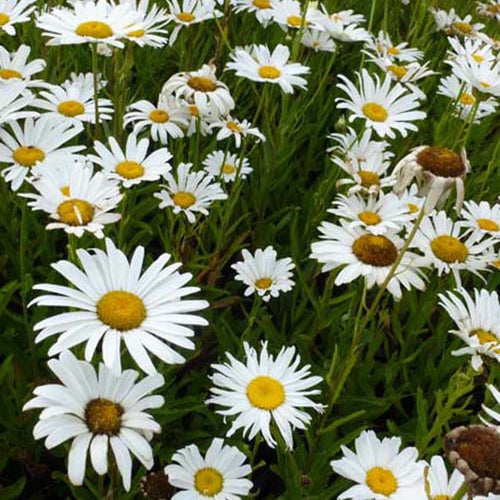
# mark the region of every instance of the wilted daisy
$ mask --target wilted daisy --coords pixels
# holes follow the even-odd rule
[[[254,13],[257,19],[263,26],[267,26],[267,25],[272,18],[272,8],[276,0],[230,0],[230,3],[235,13],[246,12],[250,12]]]
[[[451,353],[456,356],[467,354],[472,356],[471,365],[475,370],[479,370],[483,364],[482,355],[500,361],[500,324],[498,320],[500,316],[500,305],[497,292],[489,292],[485,290],[474,289],[474,296],[470,295],[465,289],[460,289],[455,292],[448,292],[444,294],[439,294],[440,304],[446,311],[455,324],[457,329],[450,331],[468,345]]]
[[[267,342],[263,342],[260,355],[244,341],[246,363],[240,362],[227,351],[228,363],[211,365],[215,372],[211,377],[214,386],[210,390],[212,394],[206,403],[224,406],[226,410],[216,410],[219,414],[232,417],[237,415],[227,433],[228,437],[232,436],[238,429],[243,428],[243,436],[252,439],[260,432],[270,447],[275,447],[276,443],[271,431],[271,426],[274,422],[288,449],[293,449],[293,428],[305,430],[313,418],[300,408],[310,408],[318,412],[323,412],[323,405],[313,402],[309,396],[320,394],[320,389],[311,389],[322,381],[322,377],[310,375],[310,364],[298,369],[301,360],[294,346],[281,349],[276,358],[268,353]]]
[[[35,10],[37,0],[0,0],[0,36],[2,30],[8,35],[12,36],[16,34],[15,24],[23,23],[29,21],[31,13]]]
[[[100,364],[98,373],[90,363],[76,359],[69,351],[64,351],[58,359],[53,359],[48,362],[49,367],[62,383],[39,386],[34,390],[35,397],[23,406],[23,411],[43,408],[33,432],[35,439],[45,438],[45,448],[51,449],[67,441],[72,440],[68,456],[68,477],[74,485],[81,486],[84,480],[88,453],[93,468],[98,475],[106,474],[109,468],[111,451],[125,490],[129,491],[131,486],[132,466],[131,454],[135,456],[147,470],[154,464],[153,452],[149,443],[155,434],[161,431],[160,426],[146,410],[158,408],[164,404],[163,396],[149,394],[164,384],[164,377],[159,374],[148,376],[137,382],[138,372],[129,369],[115,375],[105,365]]]
[[[117,249],[110,239],[105,239],[106,252],[96,249],[89,251],[81,249],[75,251],[83,269],[70,262],[62,260],[51,266],[71,283],[71,287],[48,284],[34,285],[34,290],[42,290],[50,294],[36,297],[31,303],[40,306],[69,307],[71,311],[48,317],[35,325],[34,330],[39,332],[35,340],[39,342],[52,335],[58,335],[56,343],[49,349],[49,357],[79,344],[86,343],[85,357],[89,362],[93,357],[97,346],[102,339],[103,362],[115,371],[121,368],[121,341],[125,343],[127,351],[140,368],[148,374],[155,374],[158,368],[152,363],[148,350],[167,364],[182,363],[186,359],[169,344],[193,350],[194,344],[190,339],[194,334],[193,330],[185,325],[207,325],[205,318],[192,314],[209,306],[205,300],[180,300],[184,297],[198,291],[198,287],[184,286],[193,276],[189,273],[180,274],[177,270],[182,264],[175,263],[165,267],[170,258],[169,254],[163,253],[142,273],[144,257],[144,247],[140,246],[136,248],[129,263],[124,253]]]
[[[91,161],[101,166],[105,174],[110,178],[118,180],[127,188],[145,181],[156,181],[164,177],[171,169],[170,160],[173,158],[167,148],[160,148],[148,154],[150,141],[145,138],[139,140],[135,134],[130,134],[127,139],[125,149],[121,148],[117,140],[113,137],[108,137],[109,149],[102,143],[97,140],[94,144],[94,148],[97,154],[87,156]]]
[[[248,175],[252,172],[252,168],[248,159],[247,158],[235,153],[226,152],[222,150],[216,150],[211,153],[204,159],[203,163],[205,171],[211,176],[217,178],[221,177],[226,182],[231,182],[235,181],[237,176],[242,179],[246,179]]]
[[[499,239],[500,237],[500,205],[496,204],[492,206],[487,201],[481,201],[477,203],[473,201],[466,201],[464,209],[461,213],[461,217],[463,220],[463,226],[479,232],[479,234],[486,235]]]
[[[407,42],[402,42],[398,44],[393,43],[389,34],[383,31],[379,31],[378,35],[371,38],[367,41],[365,46],[367,50],[366,52],[382,58],[387,58],[394,61],[399,61],[395,64],[400,64],[400,62],[408,63],[417,61],[423,58],[423,52],[418,49],[410,47]]]
[[[96,118],[93,79],[93,73],[79,74],[72,73],[71,77],[59,86],[54,85],[50,85],[48,90],[41,91],[38,98],[33,100],[32,105],[44,111],[42,115],[42,119],[61,120],[65,120],[69,122],[80,122],[95,123]],[[113,104],[111,100],[106,98],[98,98],[99,118],[100,121],[107,121],[112,119],[113,109]],[[107,82],[99,81],[99,89],[103,89]]]
[[[116,209],[123,196],[120,192],[117,181],[110,180],[101,172],[94,173],[92,166],[79,160],[63,159],[59,158],[46,163],[39,169],[38,174],[31,182],[36,192],[23,195],[31,200],[28,204],[33,210],[41,210],[47,213],[55,221],[48,224],[46,229],[62,229],[67,233],[82,237],[86,231],[100,238],[104,237],[103,229],[105,225],[117,222],[121,218],[120,214],[110,212]],[[60,175],[44,175],[44,171],[53,170]]]
[[[430,12],[433,14],[436,24],[437,30],[443,31],[448,35],[475,36],[485,25],[477,23],[472,23],[472,17],[469,13],[463,18],[459,17],[453,8],[448,11],[430,8]]]
[[[405,138],[409,130],[418,131],[417,126],[412,122],[426,118],[426,113],[417,109],[419,105],[418,96],[404,87],[399,83],[392,84],[391,76],[387,75],[382,83],[376,74],[373,78],[364,68],[358,78],[360,87],[359,91],[350,80],[343,75],[338,76],[345,83],[339,83],[338,87],[347,94],[349,98],[337,98],[337,108],[351,110],[350,123],[358,118],[365,120],[365,125],[374,129],[381,138],[387,136],[392,139],[396,137],[394,130],[398,131]]]
[[[425,462],[418,460],[418,450],[413,447],[408,447],[401,450],[401,438],[397,437],[378,439],[374,431],[362,431],[360,436],[355,440],[355,453],[345,446],[340,446],[345,457],[330,462],[334,472],[357,483],[337,497],[340,500],[345,499],[362,500],[366,499],[387,500],[421,500],[426,497],[424,487],[424,472]]]
[[[7,122],[12,122],[24,118],[37,116],[39,114],[34,111],[29,111],[25,109],[33,100],[31,95],[27,88],[26,82],[18,80],[10,80],[6,82],[0,82],[0,127]]]
[[[177,98],[182,98],[189,104],[193,104],[203,113],[212,112],[224,116],[228,114],[236,106],[227,86],[217,79],[214,66],[206,64],[198,71],[175,73],[163,85],[159,100],[165,100],[173,96]]]
[[[426,198],[425,207],[426,213],[430,213],[436,206],[444,204],[453,187],[456,191],[456,211],[460,212],[464,198],[464,180],[471,167],[464,148],[459,155],[448,148],[424,145],[415,148],[394,167],[393,174],[397,180],[394,189],[396,193],[400,193],[409,186],[415,178],[419,187],[419,195]]]
[[[242,250],[243,261],[239,261],[231,266],[237,272],[235,279],[244,283],[247,287],[243,295],[247,296],[256,293],[267,302],[273,297],[278,297],[281,292],[287,292],[291,290],[294,285],[292,271],[295,267],[290,257],[277,259],[277,253],[271,245],[263,249],[257,249],[253,255],[245,249]]]
[[[478,6],[477,9],[478,13],[484,16],[494,18],[498,21],[500,21],[500,2],[497,0],[487,0],[483,2],[478,2]]]
[[[197,213],[208,215],[208,209],[213,202],[217,200],[223,200],[227,198],[227,194],[222,189],[220,183],[214,181],[205,171],[191,172],[192,163],[180,163],[177,168],[176,174],[177,180],[169,172],[165,176],[167,183],[166,188],[153,196],[161,200],[159,208],[172,207],[175,214],[183,212],[191,224],[195,222]]]
[[[163,144],[167,144],[169,137],[175,138],[179,138],[184,136],[183,128],[188,126],[189,118],[189,113],[185,106],[183,106],[174,98],[161,99],[157,107],[144,99],[130,105],[127,112],[124,117],[124,126],[131,124],[133,125],[133,133],[137,135],[144,129],[149,128],[151,136],[154,141],[159,141]]]
[[[309,68],[298,63],[289,63],[290,51],[288,47],[279,43],[271,53],[266,45],[253,45],[249,50],[238,46],[231,55],[231,62],[227,63],[226,68],[236,71],[236,75],[242,77],[259,82],[265,82],[278,84],[285,93],[293,93],[295,86],[306,90],[307,81],[299,75],[303,75],[309,73]]]
[[[23,129],[16,121],[9,122],[12,134],[8,133],[6,129],[0,129],[0,163],[6,163],[10,165],[1,172],[7,182],[11,182],[11,187],[15,192],[35,167],[57,158],[70,156],[86,148],[83,146],[65,146],[63,145],[78,135],[83,129],[82,125],[60,122],[52,123],[39,119],[35,121],[29,117],[24,123]]]
[[[223,140],[233,136],[235,145],[238,149],[241,145],[242,139],[248,136],[254,136],[258,142],[266,140],[265,136],[261,133],[257,127],[253,127],[249,121],[245,119],[241,121],[229,115],[222,120],[216,121],[210,125],[210,129],[219,129],[216,136],[217,141]]]
[[[19,79],[25,81],[28,87],[33,86],[39,86],[44,84],[39,80],[31,80],[32,76],[44,70],[46,64],[43,59],[35,59],[28,63],[28,58],[32,49],[26,45],[21,45],[15,52],[9,53],[4,47],[0,46],[0,81],[8,81],[14,79]]]
[[[486,419],[480,416],[481,420],[487,425],[494,426],[500,431],[500,413],[490,408],[483,404],[482,408],[489,418],[489,419]],[[500,391],[493,385],[490,384],[486,386],[491,393],[495,400],[497,406],[500,405]],[[492,418],[492,423],[488,420]]]
[[[455,468],[449,478],[448,473],[443,458],[440,456],[433,456],[431,459],[427,477],[428,485],[431,499],[442,500],[452,499],[461,487],[464,481],[464,476]],[[459,500],[466,500],[466,495],[463,495]]]
[[[248,495],[253,485],[251,481],[245,478],[251,473],[251,467],[247,462],[247,458],[237,447],[224,444],[223,440],[219,438],[214,438],[203,458],[198,447],[194,444],[189,445],[175,452],[172,458],[173,464],[164,467],[170,483],[181,491],[171,496],[172,500],[202,500],[208,498],[219,500],[238,500]]]

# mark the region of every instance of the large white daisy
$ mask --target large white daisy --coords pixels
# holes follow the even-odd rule
[[[487,235],[496,239],[500,239],[500,204],[491,205],[486,201],[481,201],[478,203],[470,200],[465,202],[464,208],[461,213],[461,217],[463,220],[462,225],[470,229],[479,233],[479,235]]]
[[[22,44],[15,52],[9,53],[4,47],[0,46],[0,81],[6,81],[19,79],[25,81],[28,87],[33,86],[41,86],[45,84],[39,80],[31,80],[32,76],[40,72],[45,68],[46,64],[43,59],[36,59],[28,62],[28,58],[32,49],[29,46]]]
[[[37,0],[0,0],[0,32],[3,31],[8,35],[12,36],[16,34],[15,24],[23,23],[29,21],[31,13],[35,10]]]

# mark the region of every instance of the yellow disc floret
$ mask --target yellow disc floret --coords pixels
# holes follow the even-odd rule
[[[255,286],[260,289],[262,290],[266,290],[267,289],[271,286],[273,282],[271,278],[267,277],[262,277],[264,278],[260,278],[255,281]]]
[[[265,410],[274,410],[283,404],[286,398],[284,388],[281,382],[274,378],[267,376],[257,376],[248,384],[246,392],[249,402],[255,407]]]
[[[0,69],[0,78],[7,80],[15,78],[22,79],[22,75],[21,73],[17,71],[12,69],[11,69],[4,68]]]
[[[368,189],[373,186],[380,186],[380,178],[378,174],[374,172],[366,170],[361,170],[357,172],[361,180],[361,184],[363,187]]]
[[[270,9],[271,7],[271,2],[268,0],[253,0],[252,5],[258,9]]]
[[[10,16],[5,13],[1,13],[0,11],[0,26],[3,26],[7,24],[10,20]]]
[[[446,263],[461,263],[465,262],[469,254],[468,249],[465,244],[455,237],[448,235],[441,235],[433,239],[430,245],[433,252],[436,257]]]
[[[94,216],[94,206],[87,201],[80,199],[72,199],[62,202],[57,208],[57,213],[62,222],[70,226],[75,226],[86,225],[91,222]]]
[[[366,234],[359,237],[353,242],[352,247],[353,254],[363,263],[377,267],[391,266],[395,262],[398,256],[398,250],[395,244],[387,237],[379,235],[370,235]]]
[[[82,103],[78,101],[72,100],[67,100],[69,101],[64,101],[59,104],[57,108],[58,112],[63,115],[67,117],[73,117],[78,116],[84,113],[85,109]]]
[[[97,303],[97,316],[103,323],[119,331],[126,331],[134,329],[140,326],[146,317],[146,309],[143,300],[135,294],[127,291],[115,290],[107,293],[101,297]]]
[[[280,77],[281,75],[281,71],[277,68],[273,66],[268,66],[264,65],[259,68],[258,72],[260,77],[267,79],[276,79]]]
[[[382,219],[381,218],[377,213],[370,211],[362,211],[358,216],[358,217],[361,221],[367,225],[375,225],[380,223]]]
[[[27,167],[32,167],[45,159],[45,155],[44,151],[37,147],[33,146],[22,146],[14,151],[13,155],[13,159],[20,165]]]
[[[394,475],[390,470],[380,467],[374,467],[367,471],[366,478],[366,483],[369,488],[375,493],[387,496],[388,497],[392,494],[397,491],[398,485],[397,481]]]
[[[143,176],[145,170],[143,166],[139,163],[134,161],[123,161],[118,164],[115,169],[117,174],[126,179],[134,179]]]
[[[75,31],[77,35],[84,37],[89,37],[99,39],[103,39],[111,37],[114,34],[112,28],[107,24],[103,22],[97,21],[88,21],[78,25]]]
[[[485,218],[480,218],[476,221],[477,223],[479,228],[485,231],[494,232],[500,231],[500,227],[498,223],[493,220]]]
[[[388,117],[388,113],[386,109],[381,105],[377,103],[370,102],[363,105],[362,110],[363,114],[368,118],[373,121],[378,122],[385,122]]]
[[[110,400],[103,398],[96,398],[87,403],[85,411],[85,421],[90,432],[97,434],[116,435],[120,431],[121,425],[121,418],[124,411],[120,405]]]
[[[158,123],[164,123],[168,122],[170,118],[168,113],[166,111],[158,109],[154,109],[149,115],[149,117],[153,122]]]
[[[198,470],[195,474],[194,478],[195,488],[202,496],[209,497],[213,497],[222,491],[224,482],[223,477],[221,473],[215,469],[211,467],[206,467]]]
[[[195,20],[195,16],[192,13],[188,12],[181,12],[176,15],[176,16],[179,21],[189,23]]]
[[[216,83],[211,79],[207,77],[201,76],[194,76],[190,78],[187,82],[190,87],[197,91],[204,92],[213,92],[217,87]]]
[[[196,203],[196,196],[191,193],[187,192],[179,191],[172,196],[172,201],[173,199],[174,204],[184,209],[186,209],[190,207]]]

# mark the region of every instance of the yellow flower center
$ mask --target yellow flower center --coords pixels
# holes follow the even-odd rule
[[[398,48],[394,47],[390,47],[387,51],[388,54],[391,55],[398,55],[400,54],[400,50]]]
[[[146,317],[146,309],[144,303],[141,298],[133,293],[126,291],[121,291],[117,290],[108,292],[100,298],[97,304],[97,315],[101,322],[119,331],[127,331],[137,328],[142,324]]]
[[[493,266],[499,270],[500,270],[500,259],[498,259],[491,262],[492,267]]]
[[[500,3],[496,3],[498,4],[495,4],[487,6],[486,11],[491,14],[495,15],[500,13]],[[0,23],[1,25],[1,20]]]
[[[280,77],[281,75],[281,71],[275,67],[273,66],[261,66],[258,71],[259,75],[263,78],[270,79],[276,79]]]
[[[489,83],[484,81],[480,81],[481,86],[486,89],[487,89],[492,85]]]
[[[417,213],[419,210],[419,206],[413,203],[408,203],[408,211],[413,214],[413,213]]]
[[[127,33],[128,36],[134,38],[142,38],[145,34],[145,30],[143,29],[139,29]]]
[[[397,481],[394,475],[390,470],[379,467],[375,467],[367,471],[366,478],[366,483],[371,490],[375,493],[387,496],[389,496],[398,490],[398,485]]]
[[[153,122],[158,123],[165,123],[169,121],[169,115],[166,111],[158,109],[155,109],[157,110],[153,110],[150,114],[149,117]]]
[[[462,263],[466,261],[469,252],[466,246],[458,239],[452,236],[446,235],[442,235],[435,238],[431,241],[431,248],[435,256],[439,259],[447,263],[453,263],[458,262]]]
[[[452,25],[455,29],[461,33],[466,34],[470,34],[473,30],[473,28],[469,23],[460,21],[462,22],[456,22]]]
[[[236,171],[236,167],[234,165],[228,164],[224,164],[224,165],[222,168],[222,173],[227,174],[232,174]]]
[[[302,18],[301,16],[293,15],[287,17],[287,23],[292,26],[296,27],[300,27],[302,23]],[[308,25],[307,21],[304,20],[304,25]]]
[[[495,353],[500,353],[500,340],[492,332],[486,331],[482,329],[476,329],[471,332],[471,336],[477,336],[479,341],[481,345],[490,344],[492,343],[494,348],[493,349]]]
[[[22,79],[22,74],[15,70],[5,68],[1,68],[3,69],[0,69],[0,78],[1,78],[6,80],[14,78]]]
[[[195,16],[192,13],[188,12],[181,12],[176,15],[177,19],[183,22],[189,23],[195,20]]]
[[[67,117],[74,117],[83,114],[85,110],[84,106],[80,102],[72,100],[67,100],[69,101],[64,101],[59,104],[57,108],[58,112],[63,115]]]
[[[269,0],[253,0],[252,5],[253,3],[253,6],[259,9],[269,9],[271,8],[271,4]]]
[[[258,288],[262,290],[268,289],[272,284],[272,279],[268,277],[264,277],[256,280],[255,285]]]
[[[86,225],[91,222],[94,216],[94,206],[87,201],[79,199],[72,199],[62,202],[57,208],[57,212],[61,221],[67,225],[74,226]]]
[[[213,92],[216,88],[216,83],[211,79],[207,77],[199,76],[193,76],[187,82],[189,86],[197,91],[206,92]]]
[[[63,196],[69,197],[70,195],[70,186],[62,186],[64,187],[60,188],[60,192],[64,195]]]
[[[385,122],[388,117],[388,112],[384,107],[376,103],[370,102],[363,105],[362,110],[363,114],[368,118],[373,121],[378,122]]]
[[[200,469],[196,472],[194,477],[195,487],[198,492],[203,496],[209,497],[213,497],[222,491],[224,482],[223,477],[221,473],[215,469],[211,467],[207,467]]]
[[[242,131],[241,127],[235,122],[233,121],[229,121],[226,123],[226,127],[230,130],[235,133],[240,134]]]
[[[407,73],[408,71],[404,66],[394,65],[388,65],[388,70],[392,73],[399,79],[403,78]]]
[[[357,172],[361,180],[361,185],[366,188],[370,188],[372,186],[379,186],[380,184],[380,178],[378,174],[371,171],[363,170],[361,170]]]
[[[499,231],[500,227],[498,223],[493,220],[484,218],[480,218],[476,221],[480,229],[487,231],[495,232]]]
[[[352,250],[355,256],[363,263],[378,267],[382,267],[389,266],[395,262],[398,256],[398,250],[394,243],[391,240],[384,236],[368,235],[362,235],[355,240],[352,245]]]
[[[274,378],[267,376],[257,376],[248,384],[246,392],[248,399],[253,406],[265,410],[273,410],[282,405],[285,401],[285,391],[282,383]]]
[[[184,209],[186,209],[190,207],[196,203],[196,198],[192,193],[179,191],[179,192],[175,193],[172,198],[173,202],[178,206]]]
[[[361,221],[367,225],[375,225],[380,223],[382,219],[381,218],[377,213],[370,211],[362,211],[358,216],[358,217]]]
[[[120,430],[121,426],[121,418],[124,411],[122,406],[110,400],[102,398],[97,398],[90,401],[87,405],[85,411],[85,420],[89,431],[95,434],[117,435]]]
[[[199,117],[200,116],[199,109],[198,107],[194,105],[189,105],[191,106],[188,106],[189,111],[191,116],[195,117]]]
[[[473,54],[472,57],[475,61],[479,63],[484,62],[484,57],[478,54]]]
[[[4,26],[6,24],[10,21],[10,16],[4,13],[0,13],[0,26]]]
[[[118,164],[115,169],[117,174],[127,179],[134,179],[140,177],[144,174],[145,170],[143,166],[139,163],[134,161],[123,161]]]
[[[14,151],[13,155],[13,159],[20,165],[27,167],[32,167],[45,159],[45,155],[44,151],[37,147],[33,146],[22,146]]]
[[[107,24],[99,21],[88,21],[78,25],[75,31],[77,35],[84,37],[89,37],[99,39],[104,39],[113,36],[113,31],[111,27]]]
[[[432,146],[426,148],[417,155],[417,162],[426,170],[438,176],[445,177],[459,177],[463,175],[465,171],[465,166],[461,157],[450,149]]]
[[[447,495],[439,495],[431,497],[431,500],[451,500],[451,498]]]
[[[474,104],[476,100],[474,96],[472,94],[465,92],[463,93],[462,93],[460,97],[459,102],[464,105],[470,105]]]

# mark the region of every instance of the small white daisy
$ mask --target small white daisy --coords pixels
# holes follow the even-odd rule
[[[241,147],[242,137],[245,138],[251,136],[255,137],[257,142],[264,141],[266,140],[265,136],[261,133],[257,127],[253,127],[249,121],[245,119],[241,121],[229,115],[223,119],[215,122],[210,125],[210,129],[219,129],[217,133],[216,138],[218,141],[233,137],[237,148]]]
[[[35,397],[23,406],[23,410],[43,409],[33,431],[35,439],[45,438],[45,448],[51,449],[71,439],[72,441],[68,456],[68,475],[72,484],[79,486],[83,484],[88,453],[93,468],[100,477],[108,472],[111,450],[125,489],[130,491],[132,472],[132,453],[148,471],[154,464],[152,448],[149,443],[161,430],[160,426],[146,410],[158,408],[164,404],[164,397],[150,393],[165,383],[161,374],[148,376],[137,382],[138,372],[129,369],[115,375],[105,365],[100,364],[98,373],[90,363],[76,359],[69,351],[64,351],[59,358],[48,361],[49,367],[62,383],[39,386],[34,390]]]
[[[448,41],[452,48],[448,52],[450,60],[457,59],[471,59],[477,63],[487,62],[491,63],[495,61],[496,57],[490,45],[481,39],[466,38],[461,40],[455,37],[449,37]]]
[[[297,0],[282,0],[274,3],[272,9],[272,15],[273,21],[280,25],[280,27],[286,31],[289,29],[298,29],[309,26],[313,20],[314,16],[312,14],[316,11],[315,7],[309,6],[304,13],[301,3]]]
[[[204,159],[203,164],[205,171],[211,176],[215,178],[221,177],[225,182],[234,182],[237,177],[244,179],[253,171],[249,161],[247,157],[242,157],[236,153],[232,153],[221,150],[216,150],[211,153]]]
[[[409,47],[407,42],[403,42],[398,44],[393,43],[389,34],[383,31],[379,31],[378,35],[371,38],[367,41],[365,46],[368,52],[383,58],[388,58],[394,61],[407,62],[414,62],[422,59],[424,55],[423,52],[415,48]]]
[[[34,111],[29,111],[26,109],[32,102],[33,98],[27,87],[26,82],[18,80],[10,80],[6,82],[0,82],[0,129],[2,128],[3,124],[25,118],[38,116],[38,113]]]
[[[402,202],[406,203],[407,207],[412,219],[417,218],[420,211],[422,209],[425,202],[425,199],[419,196],[418,195],[418,187],[414,183],[410,187],[397,194]]]
[[[303,33],[301,40],[301,44],[307,47],[312,49],[316,52],[335,52],[337,47],[335,42],[331,36],[328,32],[319,31],[312,29],[306,29]]]
[[[247,462],[247,457],[235,446],[225,445],[223,440],[219,438],[214,438],[203,458],[197,446],[193,444],[187,446],[175,452],[172,458],[173,464],[166,466],[164,471],[168,476],[169,483],[182,491],[176,493],[172,496],[172,500],[203,500],[210,498],[217,500],[240,500],[248,495],[253,485],[251,481],[245,477],[251,473],[251,467]]]
[[[166,188],[153,196],[161,200],[159,208],[172,207],[174,214],[183,212],[190,223],[195,223],[197,213],[208,215],[208,209],[213,202],[217,200],[223,200],[227,198],[227,194],[222,189],[220,183],[214,182],[212,177],[208,175],[205,171],[191,172],[192,164],[188,163],[182,163],[178,165],[176,173],[177,181],[169,172],[165,176],[167,183]]]
[[[273,297],[278,297],[281,292],[287,292],[291,290],[294,285],[292,271],[295,267],[290,257],[277,259],[277,253],[271,245],[263,249],[257,249],[253,255],[245,249],[242,250],[243,261],[239,261],[231,266],[236,272],[235,279],[244,283],[247,287],[243,295],[247,296],[256,293],[267,302]]]
[[[275,423],[288,448],[293,449],[293,428],[306,429],[313,417],[299,408],[309,408],[322,413],[324,406],[311,400],[309,396],[319,395],[321,390],[311,388],[322,382],[322,377],[310,375],[310,364],[298,369],[301,360],[294,347],[282,348],[275,358],[267,352],[267,342],[263,342],[260,355],[244,341],[244,347],[246,359],[245,363],[239,361],[226,351],[228,363],[211,365],[215,372],[211,377],[214,386],[210,390],[212,394],[206,402],[228,408],[224,410],[216,410],[220,414],[226,416],[236,416],[226,436],[231,437],[238,429],[243,428],[243,436],[252,439],[260,432],[270,447],[275,447],[276,443],[271,431],[271,423]]]
[[[481,420],[487,425],[494,426],[500,431],[500,413],[490,408],[483,404],[482,407],[487,416],[493,420],[493,424],[488,420],[490,419],[486,419],[480,416]],[[495,400],[497,406],[500,405],[500,391],[494,386],[490,384],[486,386],[491,393]]]
[[[148,350],[167,364],[183,363],[186,359],[169,344],[193,350],[194,344],[190,339],[194,334],[193,330],[185,325],[207,325],[207,320],[192,313],[209,307],[205,300],[180,300],[186,296],[196,292],[200,288],[185,285],[193,276],[189,273],[180,274],[177,270],[182,264],[174,263],[165,267],[170,258],[168,253],[161,254],[143,273],[144,247],[136,247],[130,262],[124,253],[117,249],[110,239],[105,239],[106,252],[96,249],[89,251],[81,249],[75,250],[83,270],[68,261],[59,261],[51,266],[71,283],[72,287],[49,284],[36,284],[33,289],[50,293],[35,298],[30,305],[68,307],[71,311],[48,317],[35,325],[34,330],[39,332],[35,341],[40,342],[49,336],[58,335],[57,342],[49,349],[49,357],[79,344],[86,343],[85,358],[90,362],[101,339],[104,364],[114,370],[120,370],[122,340],[132,358],[142,370],[149,374],[155,374],[158,368],[152,363]]]
[[[28,87],[33,86],[39,86],[44,85],[44,82],[37,80],[31,80],[32,76],[40,72],[45,68],[46,64],[43,59],[37,59],[33,60],[28,63],[28,58],[32,49],[26,45],[21,45],[15,52],[9,53],[4,47],[0,46],[0,81],[18,80],[17,79],[25,81]]]
[[[384,438],[380,441],[372,430],[363,432],[355,441],[355,453],[345,446],[340,446],[345,457],[330,462],[334,472],[357,483],[337,497],[340,500],[344,499],[363,500],[369,499],[380,500],[421,500],[426,498],[424,486],[424,472],[425,462],[418,460],[418,450],[413,447],[407,447],[400,451],[401,443],[401,437]]]
[[[160,148],[150,154],[148,152],[150,141],[145,138],[139,140],[135,134],[130,134],[127,139],[125,149],[122,149],[116,139],[112,136],[108,137],[109,149],[102,143],[97,140],[94,144],[94,148],[98,156],[94,155],[87,156],[92,162],[101,166],[106,176],[113,179],[119,180],[123,186],[127,188],[145,181],[156,181],[164,177],[171,169],[170,160],[173,158],[167,148]]]
[[[230,3],[235,13],[246,12],[250,12],[254,14],[259,22],[265,27],[267,26],[269,22],[272,18],[272,10],[274,3],[278,0],[230,0]]]
[[[30,15],[35,9],[37,0],[0,0],[0,34],[2,31],[11,36],[16,34],[15,24],[25,23],[30,20]]]
[[[484,201],[477,203],[473,201],[466,201],[464,207],[461,213],[461,219],[463,219],[463,227],[470,228],[482,235],[489,235],[496,239],[500,239],[500,205],[498,204],[491,206],[488,202]]]
[[[465,479],[462,473],[455,468],[449,478],[448,473],[443,458],[440,456],[433,456],[431,459],[429,468],[427,478],[431,499],[440,500],[452,499],[461,487]],[[466,495],[463,495],[459,500],[466,500]]]
[[[329,14],[323,4],[320,9],[315,9],[311,11],[311,26],[319,30],[327,32],[334,38],[341,41],[349,43],[354,42],[361,42],[369,40],[371,36],[369,32],[357,24],[365,22],[364,15],[356,14],[351,10],[340,11]]]
[[[497,0],[487,0],[484,2],[478,2],[477,10],[479,14],[484,16],[493,18],[500,22],[500,2]]]
[[[447,35],[476,36],[485,25],[477,23],[472,23],[472,16],[468,13],[463,19],[458,16],[453,8],[449,11],[431,8],[430,11],[433,14],[436,25],[438,31],[444,31]]]
[[[491,95],[497,98],[500,97],[500,60],[477,62],[471,58],[457,58],[447,61],[453,72],[461,82],[471,86],[477,91],[481,97]]]

